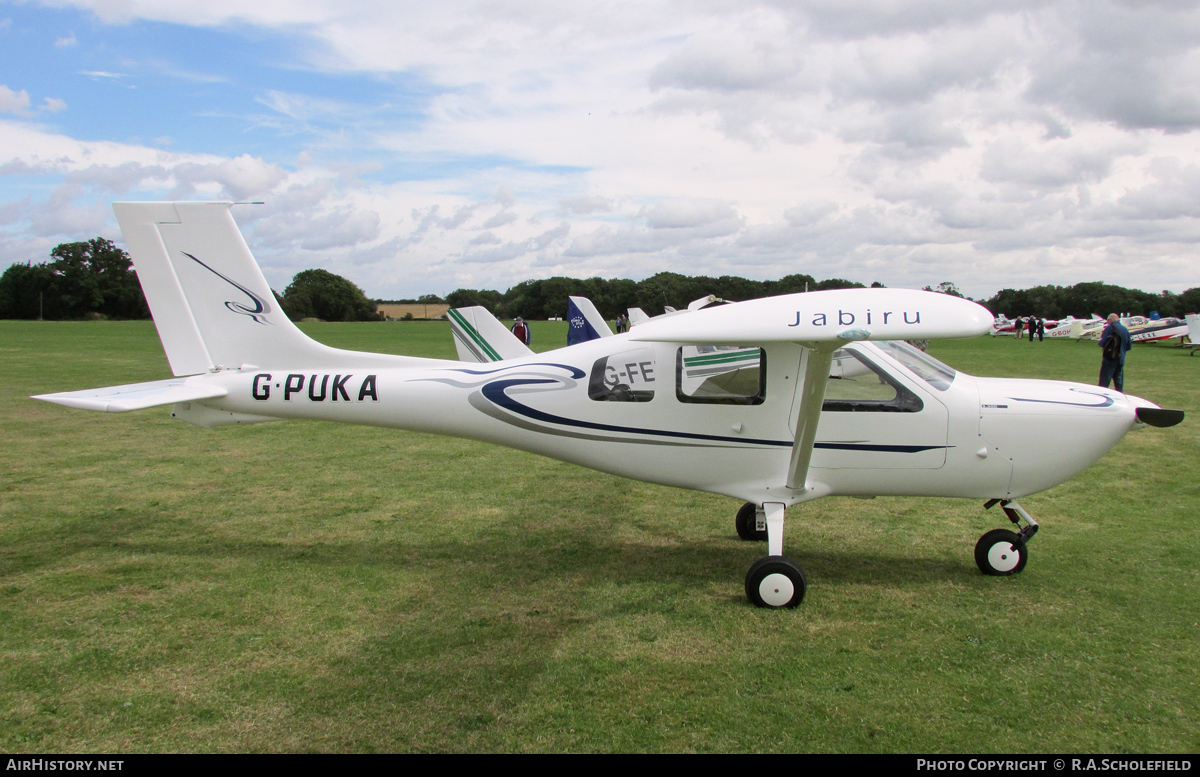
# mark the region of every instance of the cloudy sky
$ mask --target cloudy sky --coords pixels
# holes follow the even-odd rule
[[[951,281],[972,297],[987,297],[1002,288],[1099,280],[1155,291],[1200,287],[1200,6],[1181,0],[794,0],[787,2],[715,0],[566,3],[560,0],[412,3],[365,0],[0,0],[0,265],[45,259],[56,244],[101,235],[121,242],[110,202],[139,199],[262,200],[234,211],[271,284],[281,290],[298,270],[319,266],[349,277],[373,297],[398,298],[465,287],[504,289],[527,278],[557,275],[643,278],[663,270],[767,279],[798,272],[911,288]]]

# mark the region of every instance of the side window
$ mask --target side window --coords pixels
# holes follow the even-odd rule
[[[822,408],[824,412],[918,412],[924,408],[921,399],[907,389],[883,370],[856,352],[840,349],[835,352]]]
[[[738,346],[683,346],[677,351],[676,370],[676,395],[681,402],[756,405],[764,402],[766,379],[766,358],[763,349]]]
[[[657,372],[654,350],[650,348],[639,348],[611,355],[596,361],[593,366],[589,380],[588,397],[597,401],[648,402],[653,398]]]

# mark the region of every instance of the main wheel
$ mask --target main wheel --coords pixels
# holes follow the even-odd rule
[[[1023,570],[1028,560],[1028,549],[1016,533],[1001,528],[985,533],[976,544],[974,554],[977,565],[983,574],[993,576],[1006,576],[1016,574]]]
[[[767,608],[796,608],[804,598],[806,590],[806,579],[803,571],[794,561],[782,556],[768,556],[758,560],[748,571],[745,581],[746,595],[755,606]]]
[[[756,527],[756,519],[757,505],[747,502],[739,509],[735,521],[737,533],[741,539],[749,541],[767,541],[768,537],[766,530],[759,531]]]

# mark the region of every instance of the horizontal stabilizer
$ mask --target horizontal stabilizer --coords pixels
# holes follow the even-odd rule
[[[645,322],[631,332],[630,340],[709,344],[751,344],[775,342],[815,343],[835,343],[862,340],[900,340],[971,337],[987,333],[993,325],[993,315],[985,308],[969,300],[940,293],[901,289],[843,289],[795,294],[752,300],[694,311],[685,316],[664,317]]]
[[[201,384],[188,385],[185,378],[164,380],[34,396],[33,398],[75,408],[105,412],[125,412],[159,406],[224,397],[228,391],[223,387]]]

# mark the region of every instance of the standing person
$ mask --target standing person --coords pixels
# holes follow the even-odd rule
[[[1015,323],[1015,332],[1016,340],[1019,341],[1022,339],[1023,328],[1024,326],[1024,317],[1018,316]]]
[[[1039,342],[1043,342],[1044,338],[1045,330],[1045,326],[1044,319],[1039,318],[1037,326],[1037,336]]]
[[[1031,316],[1028,321],[1028,336],[1029,342],[1033,343],[1036,332],[1036,324],[1037,320],[1036,317]]]
[[[1099,342],[1102,349],[1102,362],[1099,382],[1099,386],[1107,388],[1111,380],[1116,391],[1124,393],[1123,388],[1124,381],[1123,370],[1126,352],[1130,350],[1132,343],[1130,335],[1126,327],[1121,324],[1117,314],[1113,313],[1107,318],[1108,322],[1101,335]]]
[[[528,346],[531,340],[529,327],[523,320],[523,318],[518,316],[515,320],[511,330],[515,337]]]

